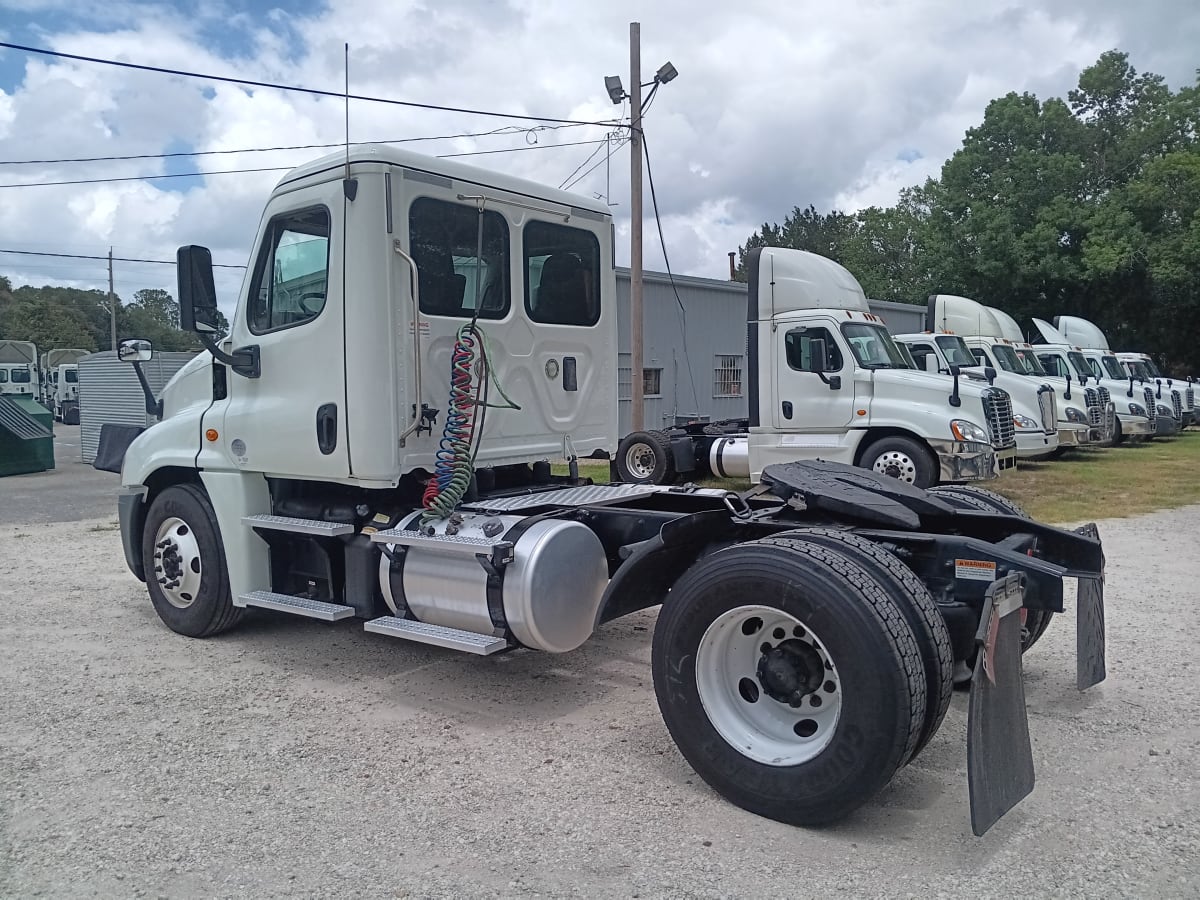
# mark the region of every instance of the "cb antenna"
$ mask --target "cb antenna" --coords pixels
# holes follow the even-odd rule
[[[347,200],[351,201],[355,200],[357,189],[357,181],[351,177],[350,166],[350,147],[349,114],[350,101],[349,92],[349,46],[347,41],[344,45],[344,94],[345,116],[345,176],[343,182],[344,194]]]

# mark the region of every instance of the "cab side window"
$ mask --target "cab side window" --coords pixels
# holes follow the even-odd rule
[[[995,367],[987,355],[984,350],[977,348],[971,348],[971,351],[979,365],[990,366]]]
[[[483,211],[482,254],[479,239],[480,214],[476,205],[450,202],[422,196],[413,201],[409,213],[409,232],[410,252],[417,265],[420,311],[427,315],[467,318],[475,317],[477,304],[479,318],[500,319],[506,316],[510,307],[510,273],[508,225],[503,215],[493,210]]]
[[[798,371],[812,371],[813,354],[820,348],[819,340],[824,342],[825,356],[821,363],[821,372],[839,372],[844,367],[842,354],[832,333],[824,327],[811,327],[805,326],[788,331],[785,337],[786,356],[789,367]]]
[[[1049,375],[1063,378],[1067,378],[1067,371],[1065,363],[1061,358],[1054,354],[1038,354],[1038,359]]]
[[[554,223],[532,220],[523,229],[523,241],[525,273],[525,308],[531,320],[540,323],[586,326],[596,325],[600,316],[600,251],[598,239],[591,232]]]
[[[258,334],[302,324],[316,318],[324,308],[327,293],[330,226],[329,210],[320,207],[280,215],[271,221],[255,267],[248,312],[251,331]]]
[[[933,355],[936,361],[936,351],[931,345],[922,343],[909,344],[909,350],[915,361],[919,370],[926,371],[927,361],[927,357]]]

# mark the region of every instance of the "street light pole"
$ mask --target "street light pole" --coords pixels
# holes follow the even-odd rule
[[[631,379],[631,426],[633,431],[644,430],[643,331],[643,276],[642,167],[640,35],[640,23],[634,22],[630,24],[631,118],[631,250],[630,315]]]

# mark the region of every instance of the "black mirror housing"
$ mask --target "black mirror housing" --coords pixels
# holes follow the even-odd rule
[[[177,249],[177,278],[180,309],[180,323],[183,330],[209,334],[218,332],[218,309],[214,285],[211,252],[207,247],[188,245]]]
[[[824,373],[827,356],[827,351],[824,339],[817,338],[809,341],[808,371],[812,373],[820,374]]]

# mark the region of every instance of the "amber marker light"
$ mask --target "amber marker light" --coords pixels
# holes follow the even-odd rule
[[[855,412],[859,416],[865,416],[867,412],[865,409],[860,409]]]
[[[206,430],[205,435],[206,439],[210,442],[215,442],[219,439],[219,434],[217,430],[211,428]]]

